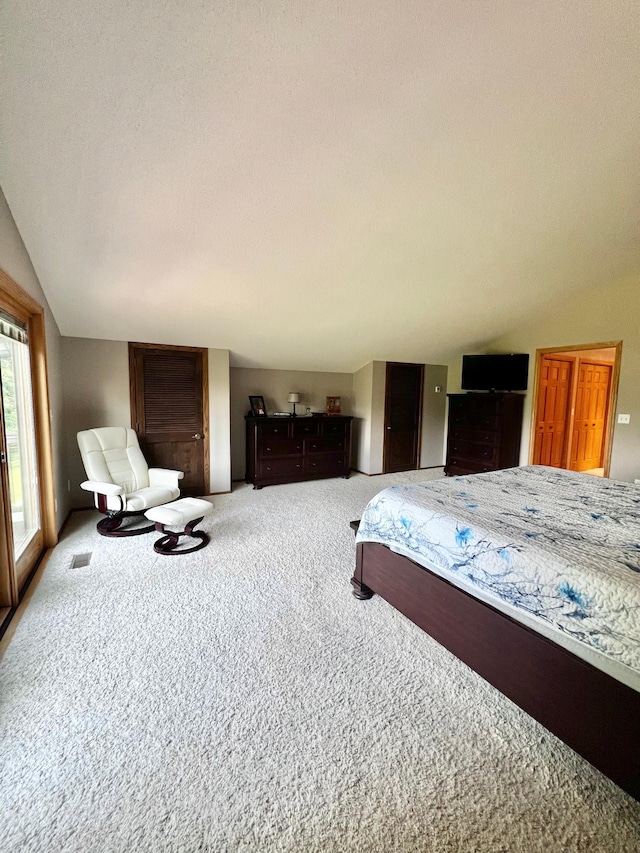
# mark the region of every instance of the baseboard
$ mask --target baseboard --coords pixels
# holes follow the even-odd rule
[[[78,512],[82,511],[95,510],[95,506],[88,506],[90,507],[71,508],[67,514],[58,531],[58,541],[68,524],[71,518],[72,514]]]
[[[379,472],[371,474],[362,471],[356,468],[352,468],[351,470],[364,476],[371,477],[383,476],[385,472]],[[444,463],[438,465],[428,466],[422,467],[415,469],[409,469],[411,470],[422,471],[435,470],[440,468],[444,468]],[[403,472],[390,472],[393,473],[405,473]]]

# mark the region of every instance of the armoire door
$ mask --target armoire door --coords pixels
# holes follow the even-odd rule
[[[418,469],[419,463],[420,431],[424,376],[424,365],[419,364],[391,363],[387,364],[386,376],[385,419],[383,454],[383,472],[388,473]]]
[[[566,424],[572,384],[572,360],[553,356],[543,356],[540,363],[534,443],[533,464],[544,465],[555,467],[564,467],[564,456],[566,437]]]
[[[150,467],[162,467],[184,471],[184,479],[179,482],[181,495],[203,495],[209,493],[208,456],[208,423],[206,349],[177,348],[130,344],[130,369],[132,424],[138,436],[142,450]]]

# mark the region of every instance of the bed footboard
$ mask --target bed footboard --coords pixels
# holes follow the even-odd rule
[[[640,801],[640,694],[524,625],[517,622],[410,560],[377,543],[359,543],[356,548],[356,568],[351,581],[355,597],[366,599],[377,593],[636,799]]]

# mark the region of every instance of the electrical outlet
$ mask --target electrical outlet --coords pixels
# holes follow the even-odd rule
[[[630,414],[618,414],[617,422],[620,424],[629,424],[630,422]]]

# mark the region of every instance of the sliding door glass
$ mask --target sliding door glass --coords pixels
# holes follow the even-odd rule
[[[29,351],[25,332],[18,326],[12,327],[5,318],[0,325],[0,379],[7,462],[9,473],[9,488],[14,547],[14,559],[17,561],[40,528],[36,451]],[[20,339],[16,339],[5,332],[15,335]]]

